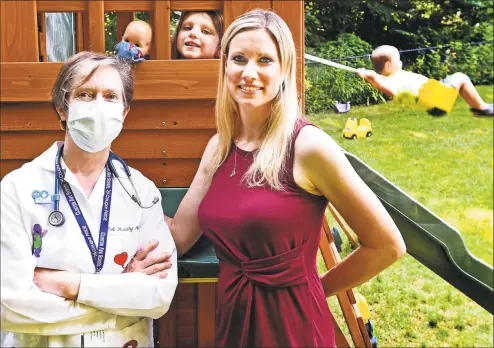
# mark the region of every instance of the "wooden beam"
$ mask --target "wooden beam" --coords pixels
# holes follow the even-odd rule
[[[105,11],[110,12],[149,12],[154,10],[154,1],[150,0],[114,0],[108,1],[108,0],[104,2],[104,6]]]
[[[216,295],[217,283],[197,283],[198,291],[197,293],[198,297],[198,332],[197,347],[213,347],[215,343],[215,322],[216,300]]]
[[[134,13],[132,12],[119,12],[116,14],[117,26],[117,43],[121,41],[126,28],[128,24],[134,20]]]
[[[37,20],[38,18],[38,26],[39,26],[41,30],[39,32],[39,54],[40,52],[41,61],[46,62],[48,61],[46,47],[46,14],[44,13],[38,13]]]
[[[299,0],[293,1],[273,0],[273,9],[279,16],[283,18],[289,27],[293,37],[297,54],[297,84],[299,96],[301,97],[301,106],[303,106],[304,96],[304,18],[304,1]]]
[[[0,1],[0,45],[0,57],[2,62],[39,62],[38,34],[36,1],[32,0],[24,1]]]
[[[83,12],[88,10],[88,3],[93,0],[89,0],[91,1],[85,0],[69,0],[71,1],[63,0],[37,0],[37,7],[39,12],[44,12],[48,13],[55,12]]]
[[[89,49],[94,52],[105,53],[105,40],[104,17],[104,5],[105,1],[99,0],[92,0],[88,2],[89,35]]]
[[[177,303],[177,327],[176,331],[177,339],[176,347],[195,347],[197,344],[197,334],[198,322],[197,311],[198,307],[197,300],[197,283],[179,283],[177,289],[177,295],[179,299]]]
[[[148,100],[179,99],[183,100],[196,99],[212,99],[216,98],[218,76],[219,72],[219,60],[215,59],[208,60],[143,61],[135,66],[135,100]],[[0,102],[24,102],[50,101],[50,92],[62,63],[0,63]]]
[[[134,101],[123,125],[125,130],[174,130],[197,129],[215,129],[214,108],[214,100],[158,100],[154,101]],[[0,123],[0,130],[14,132],[56,131],[60,130],[59,120],[50,102],[22,103],[0,103],[1,112]]]
[[[171,59],[170,29],[170,1],[156,0],[153,15],[154,15],[153,22],[154,27],[153,36],[153,45],[151,53],[152,55],[152,59],[161,60],[167,60]]]
[[[78,11],[75,15],[76,23],[76,52],[80,52],[84,50],[84,28],[83,13],[79,12]]]
[[[182,158],[195,159],[201,157],[206,146],[211,137],[215,134],[215,130],[163,130],[159,131],[149,130],[138,131],[128,130],[124,130],[114,142],[112,148],[124,158],[143,159],[159,159]],[[60,141],[64,139],[65,132],[60,131],[26,132],[2,132],[2,146],[0,154],[0,159],[32,159],[41,153],[56,141]]]
[[[128,159],[119,152],[115,152],[124,159],[129,166],[138,170],[146,177],[152,181],[158,187],[189,187],[197,171],[200,162],[200,158],[192,159]],[[0,162],[0,179],[13,170],[19,168],[24,164],[33,159],[22,159],[6,160],[2,159]],[[46,148],[39,152],[37,155],[41,154]],[[60,139],[63,140],[62,136]]]
[[[248,11],[258,8],[269,9],[272,5],[270,0],[264,0],[244,1],[228,0],[224,0],[223,2],[224,28],[226,28],[239,16]]]
[[[170,3],[171,10],[184,11],[198,10],[215,11],[221,11],[223,8],[223,1],[217,0],[219,1],[214,1],[208,0],[210,1],[202,0],[199,1],[195,0],[181,0],[183,1],[172,0]]]

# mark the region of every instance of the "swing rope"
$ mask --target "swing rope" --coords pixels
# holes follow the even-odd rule
[[[425,51],[430,50],[447,48],[453,45],[451,44],[444,44],[446,45],[442,45],[426,47],[415,48],[413,49],[399,50],[400,53],[404,53],[420,51]],[[371,55],[372,54],[368,54],[364,55],[354,56],[343,57],[331,59],[332,62],[344,60],[349,60],[362,58],[366,58],[370,59]],[[494,40],[487,40],[483,41],[466,43],[463,45],[477,45],[490,44],[494,43]],[[309,60],[313,60],[311,58],[305,57]],[[314,57],[316,56],[313,56],[309,55],[309,56]],[[318,58],[321,59],[323,58]],[[321,63],[323,62],[318,62]],[[325,64],[327,63],[322,63]],[[346,70],[348,69],[343,69]]]

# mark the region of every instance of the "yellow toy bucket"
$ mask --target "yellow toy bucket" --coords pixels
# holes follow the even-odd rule
[[[419,103],[423,104],[429,109],[434,108],[439,109],[445,112],[450,112],[454,105],[459,94],[456,88],[452,87],[433,79],[429,79],[425,84],[423,84],[419,91],[418,98]]]

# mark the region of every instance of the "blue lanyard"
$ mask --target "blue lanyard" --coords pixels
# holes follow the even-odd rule
[[[64,174],[60,164],[60,159],[62,154],[63,144],[58,151],[55,162],[56,178],[59,182],[69,205],[85,239],[87,245],[90,251],[96,273],[100,272],[103,267],[105,255],[111,204],[112,188],[112,174],[107,161],[106,168],[105,188],[100,228],[98,248],[95,244],[88,225],[85,219],[71,188],[69,183],[64,180]]]

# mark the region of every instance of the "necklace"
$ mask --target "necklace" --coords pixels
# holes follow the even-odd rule
[[[236,164],[237,156],[237,149],[236,140],[235,142],[235,147],[234,162],[234,166],[233,170],[230,175],[230,177],[231,177],[235,176],[236,172],[236,168],[237,162]]]

